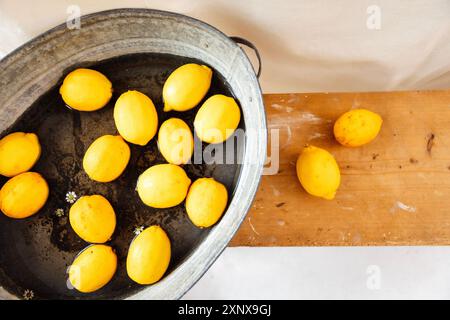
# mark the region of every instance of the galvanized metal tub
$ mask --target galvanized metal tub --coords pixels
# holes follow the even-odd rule
[[[81,28],[71,30],[64,24],[49,31],[24,45],[0,61],[0,133],[8,128],[40,97],[57,84],[68,68],[90,61],[98,61],[136,53],[161,53],[198,59],[211,66],[223,76],[238,100],[242,109],[246,131],[251,133],[245,137],[245,150],[238,180],[227,211],[221,220],[184,260],[161,281],[154,285],[145,287],[127,298],[136,299],[178,299],[195,284],[222,252],[238,229],[250,207],[258,186],[262,172],[266,153],[266,123],[262,95],[254,69],[247,56],[235,40],[251,45],[241,38],[232,39],[213,27],[203,22],[183,15],[162,11],[143,9],[120,9],[91,14],[81,18]],[[0,287],[0,298],[8,299],[16,297]]]

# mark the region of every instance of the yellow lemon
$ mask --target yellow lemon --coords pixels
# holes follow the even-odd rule
[[[336,192],[340,184],[340,171],[337,163],[332,155],[327,150],[312,146],[306,146],[298,158],[296,166],[297,171],[297,175],[302,185],[307,192],[312,195],[330,200],[334,198]]]
[[[49,188],[47,183],[43,177],[39,174],[34,172],[27,172],[18,175],[8,180],[0,190],[0,209],[7,217],[18,219],[26,218],[38,212],[43,207],[47,200],[49,193]]]
[[[117,129],[122,137],[127,141],[131,143],[144,146],[154,137],[157,131],[158,123],[158,115],[152,100],[143,93],[136,91],[129,91],[122,94],[116,102],[114,110],[114,118]]]
[[[186,200],[186,210],[189,217],[193,224],[199,227],[205,228],[214,225],[221,217],[227,205],[228,197],[227,190],[224,185],[216,181],[212,178],[199,178],[190,187]]]
[[[89,69],[80,68],[73,71],[66,76],[60,89],[60,93],[65,103],[72,108],[81,111],[94,111],[102,108],[108,103],[112,96],[112,85],[108,78],[101,73],[97,71]]]
[[[212,75],[212,70],[207,66],[191,63],[182,66],[173,71],[164,84],[163,91],[164,111],[169,111],[173,110],[178,111],[184,111],[189,110],[197,106],[204,97],[210,88]]]
[[[33,133],[16,132],[6,136],[0,140],[0,174],[7,177],[12,177],[29,170],[32,168],[39,158],[41,153],[41,147],[37,135]]]
[[[208,143],[220,143],[228,139],[234,132],[238,126],[240,121],[240,110],[234,98],[218,94],[207,99],[197,112],[194,122],[194,126],[196,133],[201,140]]]
[[[83,293],[88,293],[96,291],[105,286],[113,277],[117,268],[117,257],[112,248],[109,246],[97,244],[98,245],[92,245],[86,248],[82,251],[79,254],[75,259],[69,269],[69,280],[73,287]]]
[[[381,128],[383,120],[378,114],[365,109],[355,109],[347,112],[340,116],[334,125],[334,134],[337,141],[344,146],[353,147],[361,146],[370,142],[376,138]]]
[[[114,232],[116,225],[116,216],[113,208],[107,199],[100,195],[94,195],[90,196],[82,196],[71,208],[69,214],[70,223],[76,234],[86,242],[97,243],[103,243],[109,240]]]
[[[137,191],[142,201],[147,205],[156,208],[166,208],[173,207],[181,203],[185,198],[191,181],[181,167],[171,164],[160,164],[151,167],[141,174],[137,183]]]
[[[194,148],[194,143],[193,136],[189,127],[183,120],[176,118],[170,118],[161,125],[158,135],[158,146],[161,153],[167,161],[167,162],[178,165],[187,163],[191,159]]]
[[[130,148],[123,139],[119,136],[105,135],[95,140],[90,146],[86,152],[83,161],[83,167],[85,171],[92,180],[100,182],[109,182],[114,180],[122,174],[128,164],[130,157]]]
[[[128,276],[134,281],[143,285],[153,284],[161,279],[166,271],[169,265],[171,257],[171,246],[170,241],[165,231],[160,226],[151,226],[139,234],[132,242],[129,249],[126,264]]]

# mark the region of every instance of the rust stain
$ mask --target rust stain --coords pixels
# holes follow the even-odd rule
[[[435,137],[434,133],[430,133],[428,137],[427,144],[427,151],[431,156],[431,152],[434,145],[434,141]]]

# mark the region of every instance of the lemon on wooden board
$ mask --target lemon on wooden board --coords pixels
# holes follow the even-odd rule
[[[344,146],[353,147],[361,146],[370,142],[376,138],[381,128],[383,121],[380,115],[365,109],[354,109],[342,114],[337,120],[334,125],[334,135],[337,141]]]
[[[212,75],[212,70],[207,66],[191,63],[181,66],[172,72],[164,84],[163,91],[164,111],[169,111],[173,110],[178,111],[187,111],[197,106],[204,97],[210,88]]]
[[[72,227],[77,235],[86,242],[95,243],[104,243],[110,239],[114,232],[116,225],[116,216],[113,208],[107,199],[100,195],[93,195],[91,196],[84,196],[78,199],[75,204],[72,205],[69,212],[69,220]]]
[[[202,141],[213,144],[222,142],[228,139],[234,132],[238,126],[240,121],[240,116],[241,116],[239,107],[234,99],[225,95],[217,94],[207,99],[198,111],[194,120],[194,126],[196,134]]]
[[[171,118],[165,121],[164,121],[159,130],[158,137],[158,148],[165,159],[170,163],[178,165],[185,164],[191,159],[194,148],[194,141],[192,133],[188,125],[183,120],[176,118]]]
[[[60,93],[65,103],[70,107],[76,110],[83,111],[94,111],[103,108],[108,103],[112,96],[112,85],[108,78],[98,71],[90,69],[80,68],[71,72],[66,76],[60,89]]]
[[[0,175],[8,177],[12,177],[29,170],[32,168],[39,158],[41,153],[41,148],[37,134],[32,133],[16,132],[3,137],[0,141]]]
[[[339,167],[334,157],[329,152],[324,149],[313,146],[306,146],[298,157],[296,165],[298,179],[303,187],[309,194],[329,200],[332,200],[335,196],[340,184],[340,172]]]
[[[20,219],[26,218],[38,212],[44,205],[48,199],[49,191],[48,185],[44,178],[39,174],[34,172],[26,172],[16,176],[7,181],[0,190],[0,210],[7,216],[11,218]]]
[[[147,144],[156,134],[158,126],[158,115],[152,100],[144,94],[138,91],[128,91],[121,95],[116,102],[114,109],[114,120],[119,134],[127,141],[131,143],[143,146]]]
[[[186,200],[186,210],[189,217],[193,224],[202,228],[206,228],[215,224],[221,217],[227,205],[228,199],[228,192],[224,185],[211,178],[199,178],[190,187]]]
[[[117,256],[111,247],[106,245],[96,244],[88,247],[83,250],[79,254],[74,260],[68,271],[69,275],[69,280],[74,288],[83,293],[90,293],[98,290],[106,285],[113,277],[117,268]]]
[[[127,257],[126,265],[128,276],[134,281],[143,285],[153,284],[161,279],[165,273],[169,265],[171,257],[171,246],[170,241],[166,233],[161,227],[154,225],[141,232],[132,242],[129,249]]]
[[[173,164],[159,164],[151,167],[141,174],[137,183],[137,191],[142,201],[148,206],[156,208],[166,208],[173,207],[181,203],[185,198],[191,181],[181,167]]]

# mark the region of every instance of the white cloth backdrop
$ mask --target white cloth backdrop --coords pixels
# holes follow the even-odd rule
[[[450,0],[314,0],[309,1],[293,0],[276,1],[272,0],[189,0],[136,0],[132,1],[118,0],[0,0],[0,57],[37,35],[66,20],[69,5],[78,5],[82,14],[119,7],[143,7],[167,10],[186,14],[208,22],[230,35],[238,35],[253,41],[261,51],[264,65],[261,81],[264,92],[298,92],[365,91],[450,88]],[[402,248],[229,248],[185,298],[260,298],[450,298],[450,248]]]

